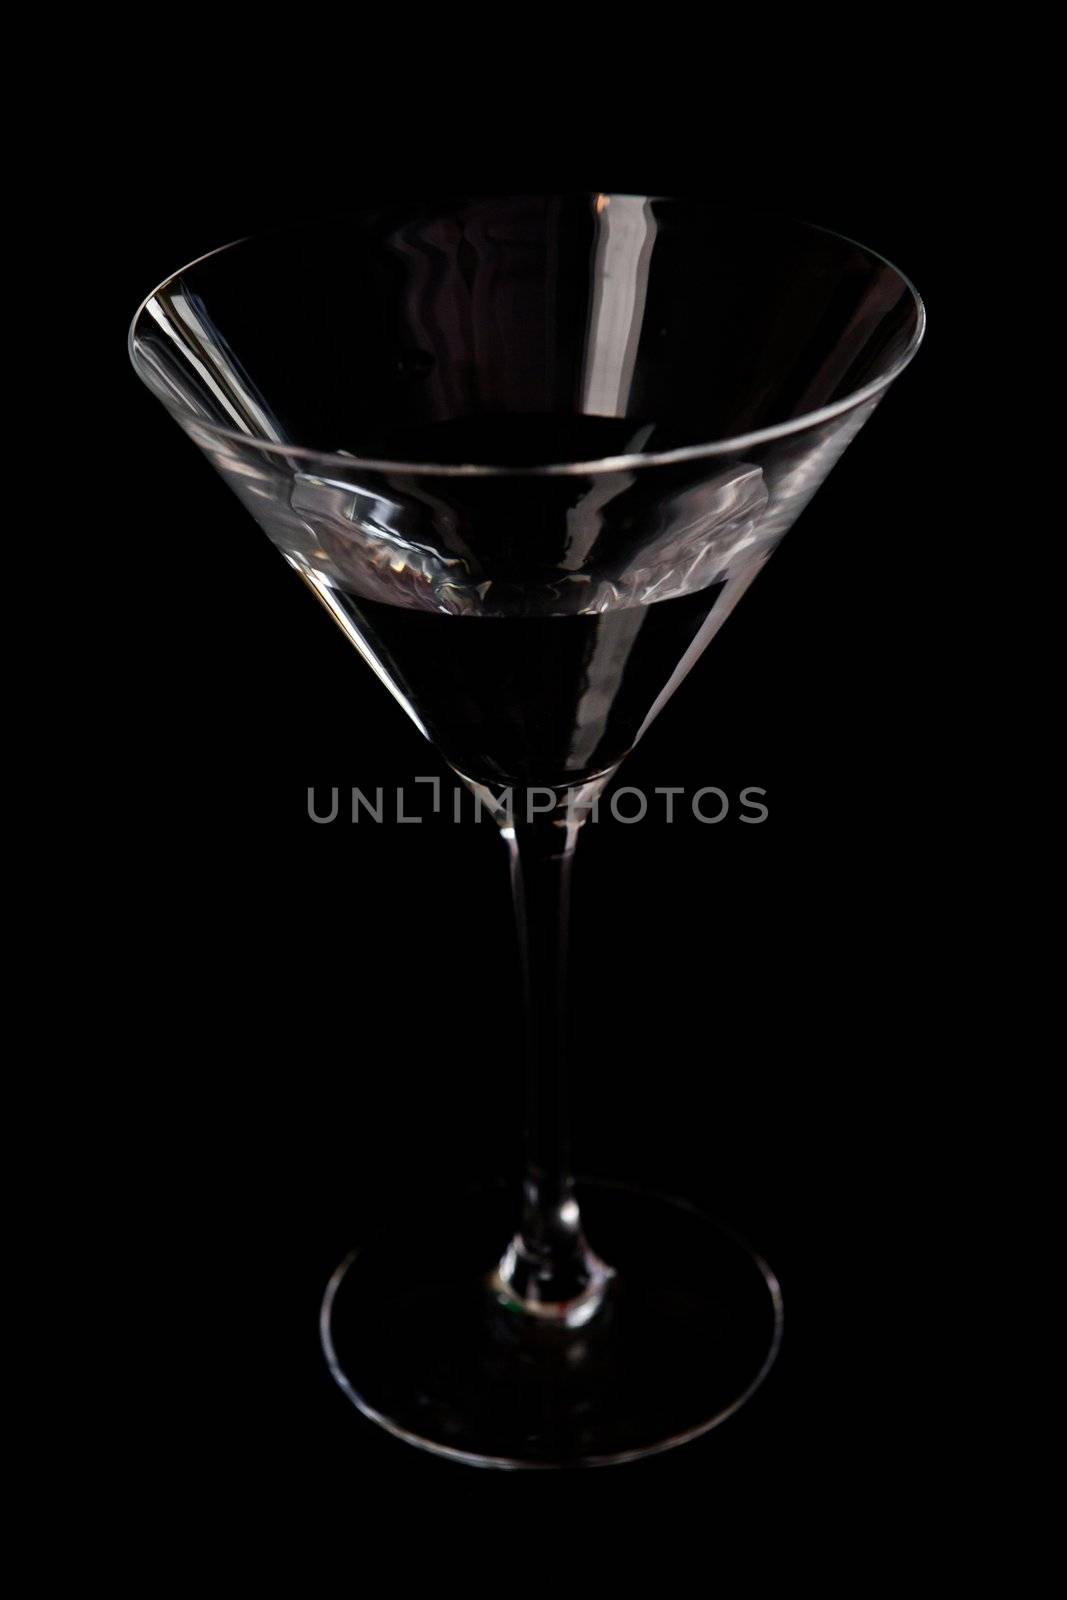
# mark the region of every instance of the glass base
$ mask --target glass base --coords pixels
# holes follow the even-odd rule
[[[506,1303],[493,1286],[493,1273],[514,1224],[514,1195],[489,1189],[447,1208],[434,1203],[416,1224],[402,1225],[345,1258],[328,1284],[321,1315],[322,1340],[330,1368],[338,1384],[366,1417],[413,1445],[469,1464],[506,1469],[606,1465],[640,1458],[699,1437],[736,1411],[765,1378],[776,1356],[782,1332],[782,1298],[773,1272],[747,1245],[684,1202],[613,1184],[579,1183],[577,1195],[589,1244],[616,1270],[603,1302],[590,1320],[575,1329],[530,1315]]]

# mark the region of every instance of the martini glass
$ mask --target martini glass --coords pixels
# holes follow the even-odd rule
[[[322,1342],[336,1381],[366,1416],[412,1444],[473,1464],[510,1468],[606,1464],[634,1459],[704,1433],[735,1411],[767,1375],[781,1339],[782,1302],[772,1270],[750,1247],[681,1201],[608,1185],[576,1185],[568,1151],[563,1025],[568,889],[576,843],[597,799],[921,342],[924,310],[908,280],[875,253],[817,228],[694,201],[601,194],[455,200],[334,216],[217,250],[177,272],[145,299],[130,329],[134,368],[215,467],[404,709],[496,819],[509,856],[524,980],[525,1175],[520,1193],[438,1203],[358,1248],[337,1268],[322,1305]]]

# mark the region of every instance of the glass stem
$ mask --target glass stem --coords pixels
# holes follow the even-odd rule
[[[502,832],[509,849],[512,887],[521,961],[525,1015],[524,1088],[524,1174],[519,1226],[496,1272],[496,1286],[506,1300],[529,1313],[575,1326],[589,1319],[603,1297],[611,1272],[591,1251],[584,1237],[570,1166],[568,1085],[566,1061],[566,984],[570,878],[577,839],[584,814],[563,805],[552,812],[503,826]]]

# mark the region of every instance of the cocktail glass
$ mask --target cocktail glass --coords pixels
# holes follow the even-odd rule
[[[469,1463],[507,1468],[605,1464],[630,1460],[701,1435],[736,1410],[769,1372],[782,1334],[781,1296],[772,1270],[751,1248],[683,1202],[614,1185],[576,1185],[568,1154],[563,1025],[568,889],[576,842],[602,792],[922,340],[924,308],[904,275],[871,251],[817,228],[692,201],[601,194],[451,200],[335,216],[222,248],[177,272],[145,299],[130,330],[134,368],[212,463],[414,721],[496,820],[509,854],[525,987],[525,1167],[521,1194],[437,1205],[349,1255],[328,1284],[322,1314],[323,1347],[337,1382],[365,1415],[410,1443]]]

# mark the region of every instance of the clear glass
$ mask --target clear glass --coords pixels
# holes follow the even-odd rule
[[[339,1266],[323,1301],[323,1345],[336,1380],[366,1416],[415,1445],[481,1466],[540,1467],[622,1462],[693,1438],[735,1411],[768,1372],[781,1338],[781,1299],[772,1270],[748,1247],[679,1200],[574,1182],[568,1146],[563,1010],[568,891],[576,843],[592,806],[915,350],[923,334],[923,305],[903,274],[872,252],[817,228],[691,201],[599,194],[468,199],[340,216],[229,246],[183,268],[146,298],[131,327],[131,359],[140,376],[209,459],[423,733],[496,818],[508,852],[525,985],[525,1177],[521,1194],[460,1199],[362,1246]]]

